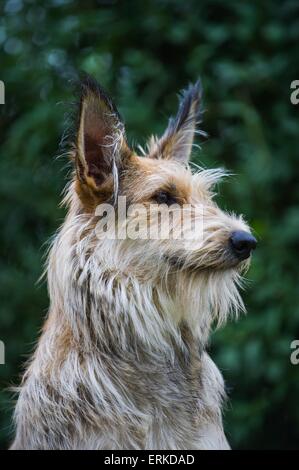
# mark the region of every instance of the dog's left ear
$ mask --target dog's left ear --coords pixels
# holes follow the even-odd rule
[[[183,163],[187,163],[190,157],[193,143],[194,135],[196,131],[196,126],[200,119],[201,109],[202,86],[199,80],[194,84],[190,84],[188,88],[181,93],[180,103],[178,112],[175,117],[170,118],[167,128],[161,138],[151,137],[150,141],[148,145],[149,157],[160,159],[175,160]]]
[[[124,125],[116,108],[111,99],[95,80],[88,76],[81,82],[81,93],[79,119],[76,147],[76,168],[77,178],[81,186],[91,192],[99,193],[104,192],[107,196],[115,190],[115,184],[117,184],[118,175],[118,171],[125,166],[132,153],[127,144],[125,133]]]

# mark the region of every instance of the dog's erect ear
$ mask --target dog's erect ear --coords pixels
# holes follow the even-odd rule
[[[124,166],[131,153],[126,141],[124,125],[115,106],[104,90],[90,77],[86,77],[81,83],[81,91],[79,121],[76,148],[76,166],[77,176],[79,181],[95,190],[99,190],[109,182],[115,182],[114,179],[118,177],[118,169]]]
[[[193,144],[194,134],[197,132],[204,134],[203,132],[196,130],[196,126],[200,119],[200,114],[202,90],[200,81],[197,81],[194,85],[192,84],[185,90],[181,94],[179,109],[177,115],[169,119],[168,127],[160,139],[152,137],[148,145],[148,150],[150,158],[160,158],[170,160],[176,160],[185,164],[189,160]]]

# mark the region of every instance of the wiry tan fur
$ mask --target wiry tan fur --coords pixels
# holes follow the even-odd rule
[[[147,156],[139,157],[128,149],[123,132],[109,100],[92,82],[84,85],[77,144],[73,153],[76,171],[65,198],[68,209],[68,215],[52,246],[47,267],[50,308],[37,349],[24,375],[15,412],[16,436],[11,449],[229,449],[223,430],[221,410],[225,394],[222,376],[205,350],[213,323],[223,323],[231,312],[236,313],[244,308],[237,289],[240,282],[240,274],[247,264],[236,262],[229,253],[226,242],[233,230],[250,230],[242,219],[222,212],[214,203],[212,187],[222,175],[222,171],[200,170],[193,174],[187,164],[193,137],[187,136],[184,155],[182,141],[187,131],[195,130],[198,88],[189,88],[179,112],[187,99],[183,127],[178,118],[174,127],[172,121],[160,144],[153,140]],[[96,205],[105,200],[115,201],[115,195],[125,195],[129,202],[149,203],[161,188],[171,188],[178,201],[189,203],[196,209],[198,204],[204,205],[204,236],[202,246],[194,239],[187,243],[171,240],[99,240],[94,230],[98,219],[95,214]],[[98,139],[99,165],[92,144],[92,138]],[[110,106],[111,115],[101,113],[103,100],[106,108]],[[91,116],[86,117],[92,101]],[[104,119],[106,130],[100,128]]]

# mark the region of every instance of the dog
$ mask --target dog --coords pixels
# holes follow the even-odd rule
[[[23,377],[15,410],[16,434],[10,449],[229,449],[222,422],[222,409],[226,396],[222,375],[207,353],[206,348],[211,328],[224,323],[229,315],[245,309],[238,290],[257,242],[243,218],[223,212],[214,201],[215,185],[224,175],[224,171],[191,167],[189,161],[194,138],[201,115],[202,92],[200,82],[191,85],[181,94],[179,109],[160,138],[152,137],[140,156],[128,145],[123,122],[112,100],[95,80],[86,76],[81,83],[81,95],[74,141],[70,151],[74,171],[63,200],[69,212],[50,249],[47,267],[50,306],[40,339]],[[157,210],[161,206],[169,210],[175,204],[177,214],[187,214],[189,222],[201,221],[199,228],[189,236],[191,229],[181,228],[181,237],[108,236],[110,229],[105,231],[102,223],[105,216],[98,208],[106,207],[106,226],[111,219],[117,227],[138,221],[138,227],[161,227],[161,219],[150,216],[150,208]],[[117,214],[120,197],[125,200],[126,217],[122,220]],[[132,205],[142,205],[143,210],[138,213],[129,210]],[[168,235],[175,230],[175,223],[172,217]]]

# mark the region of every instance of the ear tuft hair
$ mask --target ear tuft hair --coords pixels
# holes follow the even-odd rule
[[[192,125],[197,123],[201,116],[201,109],[202,89],[202,85],[199,79],[195,84],[189,84],[188,88],[182,91],[180,99],[180,103],[178,112],[176,118],[170,118],[170,125],[173,126],[173,132],[180,130],[183,126],[187,126],[191,120]]]
[[[90,95],[94,95],[94,97],[98,97],[99,101],[106,105],[107,109],[110,109],[122,123],[122,119],[112,99],[102,86],[92,77],[85,73],[82,78],[79,84],[80,92],[80,107],[82,107],[82,104],[86,98]]]

